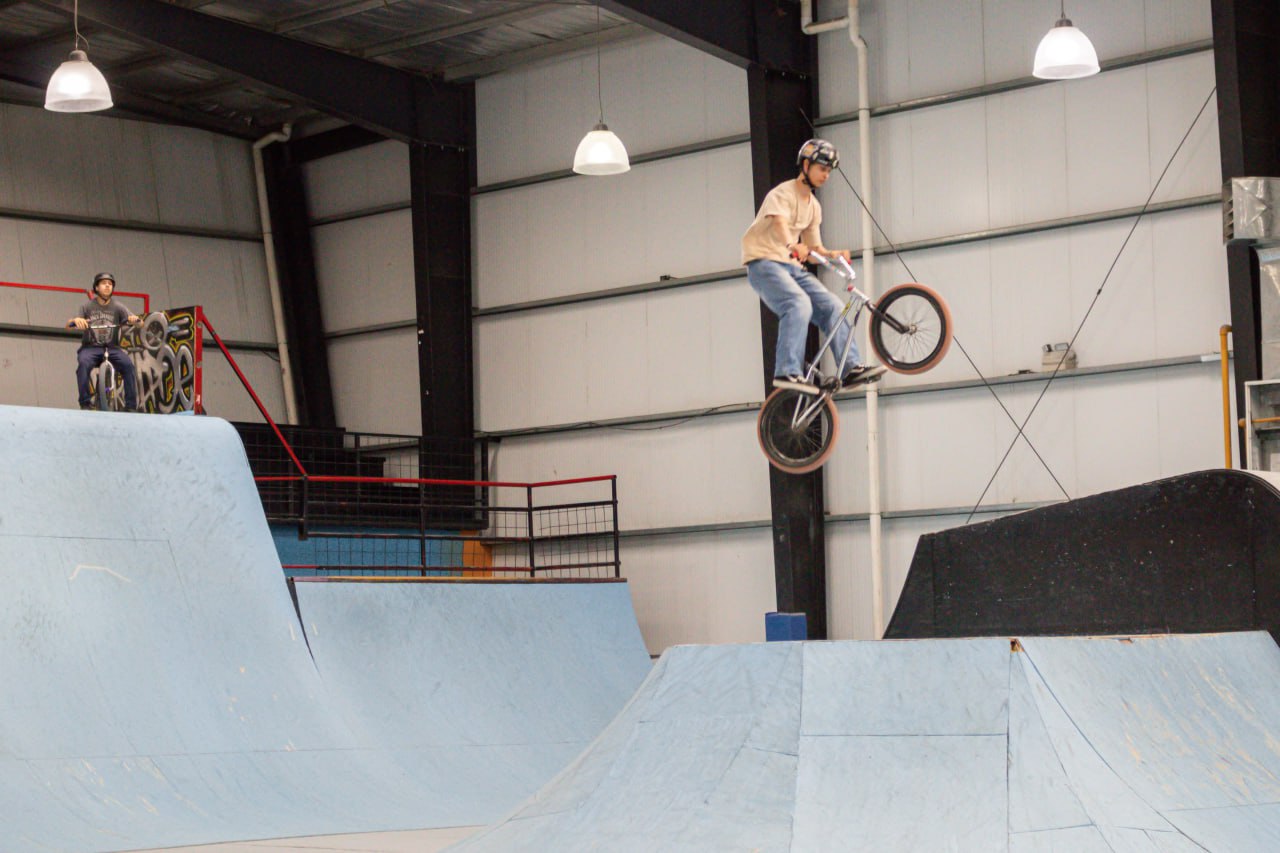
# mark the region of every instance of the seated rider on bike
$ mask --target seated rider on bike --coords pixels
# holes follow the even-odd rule
[[[804,379],[804,357],[808,326],[812,322],[824,334],[830,331],[844,304],[801,264],[813,253],[830,258],[838,255],[850,260],[850,251],[826,249],[822,244],[819,228],[823,212],[813,192],[824,184],[838,164],[838,152],[830,142],[820,139],[809,139],[797,154],[798,177],[779,184],[767,194],[754,220],[742,238],[742,262],[746,265],[749,283],[762,300],[779,318],[773,386],[815,391]],[[861,363],[856,341],[850,347],[846,362],[838,367],[842,387],[846,388],[873,381],[885,372],[884,366]],[[843,353],[851,325],[841,322],[834,332],[834,355]]]
[[[77,378],[80,409],[93,409],[90,387],[90,372],[102,362],[104,355],[123,378],[126,411],[137,411],[136,371],[131,358],[119,344],[121,329],[126,324],[137,324],[140,320],[120,303],[112,301],[116,281],[111,273],[99,273],[94,278],[92,288],[94,297],[82,305],[77,314],[68,320],[65,326],[83,331],[82,343],[77,353]]]

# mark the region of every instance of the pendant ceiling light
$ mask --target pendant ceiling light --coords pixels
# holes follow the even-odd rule
[[[630,169],[628,154],[621,140],[604,124],[603,109],[599,35],[600,29],[600,10],[597,4],[597,88],[599,107],[599,122],[583,137],[575,152],[573,172],[586,175],[610,175],[624,173]]]
[[[1096,51],[1087,36],[1066,17],[1064,5],[1060,5],[1060,19],[1041,41],[1035,55],[1033,74],[1036,78],[1051,79],[1074,79],[1088,76],[1098,73],[1100,69]]]
[[[80,48],[81,41],[87,47],[88,43],[80,34],[78,28],[78,0],[73,6],[73,25],[75,32],[74,47],[68,60],[62,63],[52,76],[47,87],[45,109],[57,112],[91,112],[111,108],[113,104],[108,85],[102,73],[88,60],[86,52]]]

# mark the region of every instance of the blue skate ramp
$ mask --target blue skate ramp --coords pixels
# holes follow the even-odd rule
[[[507,819],[450,850],[769,851],[1085,851],[1235,852],[1280,850],[1280,650],[1267,633],[1109,638],[971,639],[679,647],[668,650],[624,711],[575,762]]]
[[[636,622],[627,584],[612,582],[559,583],[459,582],[431,580],[347,578],[291,580],[314,660],[338,710],[368,748],[389,750],[397,764],[411,775],[425,768],[450,780],[448,795],[463,804],[505,804],[485,819],[472,806],[472,824],[490,822],[536,790],[570,762],[608,724],[647,675],[652,665]]]
[[[387,619],[410,613],[423,624],[403,625],[405,643],[383,647],[397,626],[374,635],[368,621],[333,618],[340,601],[311,601],[328,670],[316,668],[294,609],[239,439],[229,424],[212,418],[174,418],[0,407],[0,464],[6,488],[0,498],[0,847],[6,853],[127,850],[225,841],[473,824],[495,820],[533,790],[569,747],[565,721],[577,723],[579,745],[599,731],[588,728],[620,709],[643,673],[638,637],[624,664],[605,662],[635,631],[634,619],[610,629],[623,639],[597,642],[566,661],[560,720],[521,714],[519,695],[494,693],[506,665],[529,667],[538,650],[515,653],[497,638],[552,645],[550,619],[565,631],[608,633],[600,621],[568,625],[583,609],[626,621],[625,585],[598,584],[585,591],[566,586],[563,607],[544,594],[537,613],[521,613],[519,595],[498,596],[490,609],[470,604],[471,622],[429,611],[441,596],[412,603],[408,591],[382,612]],[[410,708],[378,712],[343,689],[374,689],[377,671],[446,682],[452,706],[419,708],[421,720],[439,728],[429,739],[416,729]],[[448,626],[448,637],[433,644],[411,674],[402,663],[435,624]],[[373,669],[365,683],[341,668],[357,654]],[[602,669],[615,692],[571,689],[596,677]],[[519,685],[523,673],[505,671],[505,680]],[[470,726],[478,704],[491,712]],[[404,700],[429,703],[425,689]],[[512,718],[526,727],[516,740]],[[477,696],[467,696],[473,675]]]

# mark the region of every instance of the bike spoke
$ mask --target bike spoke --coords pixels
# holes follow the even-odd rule
[[[890,358],[900,364],[912,364],[924,361],[935,351],[941,340],[943,331],[936,307],[925,297],[914,295],[904,295],[894,301],[887,313],[896,324],[905,328],[906,332],[898,332],[892,324],[886,323],[881,327],[881,340]]]
[[[828,452],[833,438],[827,398],[795,392],[767,403],[760,424],[761,439],[768,454],[786,468],[806,465]]]

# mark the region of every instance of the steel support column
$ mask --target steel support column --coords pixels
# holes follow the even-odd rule
[[[293,143],[275,143],[262,148],[264,172],[273,228],[273,236],[286,334],[290,346],[291,366],[300,423],[307,426],[336,427],[336,417],[315,267],[302,165],[294,155]]]
[[[1280,177],[1280,7],[1272,0],[1212,0],[1212,10],[1219,132],[1223,179],[1251,176]],[[1262,378],[1261,353],[1260,279],[1257,255],[1248,245],[1227,246],[1228,271],[1238,417],[1244,417],[1244,382]],[[1239,434],[1242,449],[1245,439],[1243,430]]]
[[[823,470],[803,475],[787,475],[770,466],[770,479],[777,607],[782,612],[805,612],[810,639],[827,638],[827,615]],[[810,132],[804,114],[812,115],[816,96],[816,78],[753,65],[747,70],[754,197],[757,207],[773,186],[796,175],[795,154]],[[771,390],[778,324],[776,316],[762,304],[761,313],[765,394]],[[817,336],[811,332],[808,349],[811,356],[816,349]],[[797,19],[795,33],[800,33]]]
[[[423,436],[471,439],[474,434],[474,405],[473,398],[470,192],[475,183],[475,103],[474,86],[457,86],[447,115],[435,114],[433,121],[454,123],[453,132],[466,140],[461,146],[410,145],[411,204],[417,317],[417,336]]]

